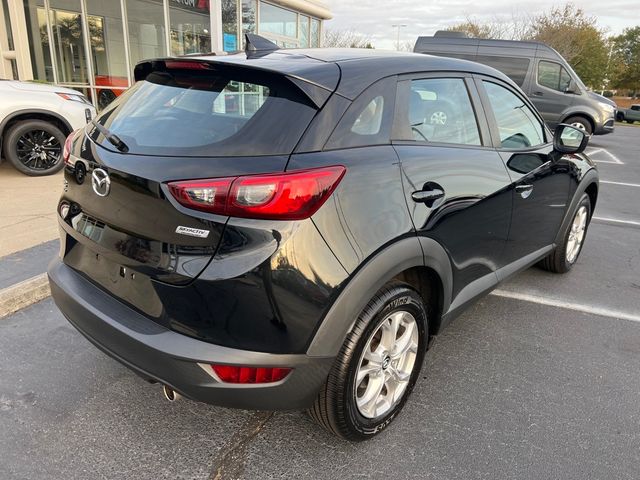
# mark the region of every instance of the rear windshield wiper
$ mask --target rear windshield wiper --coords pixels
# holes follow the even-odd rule
[[[105,127],[99,123],[95,120],[92,120],[91,122],[105,138],[121,152],[126,153],[129,151],[128,146],[116,135],[112,133]]]

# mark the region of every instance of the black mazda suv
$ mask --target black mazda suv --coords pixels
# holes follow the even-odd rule
[[[366,50],[334,49],[283,50],[259,36],[248,35],[246,52],[225,56],[206,55],[148,60],[135,66],[135,84],[105,109],[92,123],[70,135],[64,147],[65,188],[57,208],[62,248],[48,271],[53,299],[70,322],[96,346],[149,381],[159,382],[169,401],[184,397],[222,406],[249,409],[306,409],[326,429],[352,441],[369,438],[388,426],[405,404],[420,372],[429,340],[477,298],[510,276],[534,264],[556,273],[568,272],[579,257],[598,194],[598,173],[583,151],[589,138],[580,130],[563,124],[552,134],[522,91],[502,73],[484,65],[456,59]]]

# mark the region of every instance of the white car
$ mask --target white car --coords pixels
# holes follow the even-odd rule
[[[72,132],[82,127],[96,115],[96,110],[83,94],[75,90],[52,85],[6,80],[0,80],[0,143],[3,155],[16,169],[28,175],[37,176],[55,173],[63,167],[62,152],[66,137]]]

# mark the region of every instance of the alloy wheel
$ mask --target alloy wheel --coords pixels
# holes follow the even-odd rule
[[[437,111],[432,114],[430,118],[430,123],[433,125],[445,125],[447,121],[447,116],[445,112],[441,111]]]
[[[574,122],[570,125],[580,130],[589,136],[589,132],[587,130],[585,126],[582,122]]]
[[[33,170],[47,170],[53,167],[59,162],[62,149],[60,142],[51,134],[43,130],[32,130],[26,132],[19,137],[16,146],[16,151],[19,161],[26,167]]]
[[[587,223],[588,212],[587,207],[583,205],[577,211],[572,223],[567,242],[566,253],[566,258],[569,263],[575,262],[583,242]]]
[[[407,311],[396,311],[388,316],[373,332],[367,342],[358,364],[354,388],[354,394],[357,407],[361,415],[370,419],[381,417],[393,409],[401,400],[407,389],[415,363],[418,349],[419,336],[418,327],[415,317]]]

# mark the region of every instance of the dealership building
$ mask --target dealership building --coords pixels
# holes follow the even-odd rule
[[[323,21],[332,17],[325,3],[312,0],[22,0],[0,0],[3,21],[0,25],[0,78],[50,82],[82,90],[98,105],[108,102],[132,83],[133,66],[141,59],[209,52],[232,52],[243,48],[244,33],[258,33],[285,47],[315,47],[321,44]]]

